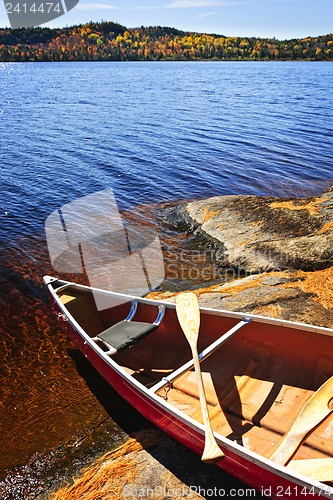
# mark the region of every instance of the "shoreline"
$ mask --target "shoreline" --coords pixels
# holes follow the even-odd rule
[[[81,61],[93,60],[116,61],[272,61],[333,61],[332,45],[332,33],[281,40],[274,37],[248,36],[227,36],[222,34],[184,31],[175,28],[154,26],[131,28],[110,21],[90,22],[63,28],[27,28],[23,31],[19,29],[0,28],[0,59],[5,62]]]
[[[197,287],[196,291],[201,306],[270,316],[328,327],[333,327],[333,239],[333,187],[318,196],[298,198],[280,198],[264,196],[221,196],[191,202],[174,207],[174,219],[178,222],[178,227],[197,237],[200,241],[214,256],[218,270],[234,272],[235,279],[210,286]],[[175,292],[157,292],[150,293],[148,297],[160,300],[173,300]]]

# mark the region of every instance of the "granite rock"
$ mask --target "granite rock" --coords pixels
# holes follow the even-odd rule
[[[292,269],[313,270],[326,268],[333,264],[333,191],[331,190],[317,197],[294,199],[281,199],[269,197],[251,196],[227,196],[215,197],[189,203],[181,208],[183,221],[189,228],[206,237],[208,245],[214,244],[220,259],[220,265],[236,268],[253,273],[257,273],[274,270]]]

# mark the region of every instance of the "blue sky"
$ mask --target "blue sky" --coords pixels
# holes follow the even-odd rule
[[[80,0],[79,4],[71,11],[44,26],[55,27],[77,24],[90,21],[116,21],[128,27],[156,25],[175,27],[183,30],[192,31],[223,34],[229,36],[250,36],[273,37],[281,39],[320,35],[333,32],[333,0],[137,0]],[[0,27],[9,25],[3,1],[0,5]],[[36,0],[37,3],[51,0]],[[14,5],[16,0],[4,0],[11,1]]]

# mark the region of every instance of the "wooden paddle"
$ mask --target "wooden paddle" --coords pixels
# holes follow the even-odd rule
[[[311,396],[302,409],[291,428],[277,449],[270,458],[270,459],[281,465],[286,465],[297,450],[306,436],[326,418],[333,411],[333,375]]]
[[[316,459],[292,460],[287,466],[287,468],[295,472],[301,473],[315,480],[323,482],[326,481],[333,481],[333,458],[318,458]]]
[[[200,322],[200,313],[196,295],[192,292],[179,294],[176,298],[176,310],[179,322],[191,348],[194,366],[199,393],[200,403],[205,432],[205,445],[201,460],[205,462],[211,462],[222,458],[224,454],[217,444],[211,427],[206,398],[200,365],[197,348],[198,335]]]

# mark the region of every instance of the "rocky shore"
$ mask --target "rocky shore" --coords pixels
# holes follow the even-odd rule
[[[213,248],[218,265],[245,277],[240,279],[196,290],[201,306],[270,316],[329,327],[333,327],[333,188],[319,196],[310,198],[281,199],[269,197],[249,196],[221,196],[193,202],[181,207],[177,207],[177,221],[188,232],[197,233],[209,248]],[[174,300],[175,293],[152,293],[149,297],[159,299]]]
[[[204,234],[207,240],[211,240],[220,247],[221,264],[228,267],[238,267],[247,272],[256,273],[265,272],[273,270],[298,269],[309,271],[327,268],[333,264],[333,188],[320,196],[311,198],[291,199],[280,199],[268,197],[250,196],[232,196],[216,197],[187,204],[182,210],[182,215],[188,226]]]
[[[189,500],[196,500],[228,496],[229,491],[238,492],[240,497],[247,493],[253,498],[264,498],[261,494],[244,485],[213,465],[203,463],[198,455],[191,452],[159,430],[152,429],[138,432],[128,438],[124,444],[104,454],[78,476],[73,483],[63,487],[47,497],[40,497],[40,500],[127,500],[136,500],[140,498],[159,500],[168,500],[172,498],[185,498]]]

